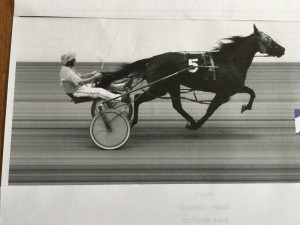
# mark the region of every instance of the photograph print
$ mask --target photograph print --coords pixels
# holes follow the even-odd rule
[[[300,22],[193,20],[162,20],[50,18],[18,18],[14,24],[13,61],[15,68],[12,93],[13,114],[11,123],[10,154],[8,185],[45,184],[49,185],[98,184],[190,183],[275,182],[300,182],[299,126],[300,62],[299,42],[297,32],[300,27]]]

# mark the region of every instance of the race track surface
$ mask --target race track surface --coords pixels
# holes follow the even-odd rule
[[[197,131],[185,130],[185,122],[174,110],[169,100],[157,99],[140,107],[140,123],[132,129],[128,142],[119,150],[105,151],[98,148],[90,139],[89,132],[91,102],[74,105],[59,86],[60,63],[32,63],[18,62],[17,66],[14,105],[9,184],[96,184],[119,183],[195,183],[228,182],[300,182],[300,135],[295,134],[294,109],[300,108],[300,63],[257,63],[252,65],[248,73],[246,84],[257,92],[252,111],[240,113],[241,106],[248,102],[249,94],[238,94],[225,104]],[[203,115],[208,106],[184,101],[183,106],[196,120]],[[77,68],[81,72],[88,72],[99,69],[98,63],[80,63]],[[214,94],[199,92],[198,99],[211,99]],[[118,69],[119,64],[106,64],[106,71]]]

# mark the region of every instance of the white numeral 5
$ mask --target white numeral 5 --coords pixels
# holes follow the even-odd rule
[[[197,64],[198,60],[197,57],[196,59],[189,59],[188,64],[188,66],[194,66],[195,68],[187,70],[190,71],[188,72],[194,73],[198,70],[198,66],[197,68],[198,64]]]

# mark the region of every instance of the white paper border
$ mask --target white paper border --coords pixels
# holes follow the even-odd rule
[[[295,0],[209,0],[150,0],[74,0],[53,0],[49,1],[45,0],[15,0],[15,16],[36,16],[59,17],[86,17],[111,18],[155,19],[203,19],[226,20],[262,20],[285,21],[300,21],[300,2]]]

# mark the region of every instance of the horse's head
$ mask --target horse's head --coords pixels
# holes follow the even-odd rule
[[[258,30],[254,24],[254,34],[257,38],[259,46],[259,50],[257,50],[261,53],[265,53],[271,56],[281,57],[283,54],[284,56],[285,48],[280,45],[271,38],[271,37],[264,33]]]

